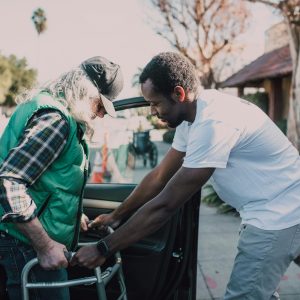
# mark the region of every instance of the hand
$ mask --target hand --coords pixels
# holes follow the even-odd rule
[[[80,229],[82,232],[86,232],[88,229],[89,218],[84,214],[82,214],[80,224]]]
[[[73,266],[78,264],[80,266],[86,267],[90,269],[94,269],[95,267],[100,266],[104,263],[106,259],[100,255],[100,254],[95,244],[90,246],[85,246],[79,249],[73,257],[70,263],[72,267]]]
[[[48,243],[47,247],[43,248],[43,250],[38,250],[37,252],[37,256],[39,263],[41,267],[47,270],[55,270],[61,268],[65,268],[68,266],[68,262],[65,256],[64,251],[66,251],[66,247],[64,245],[57,242],[53,240],[52,240]]]
[[[91,228],[99,227],[100,230],[106,229],[107,226],[112,226],[110,227],[115,228],[120,224],[120,220],[117,220],[114,218],[112,213],[108,214],[104,214],[100,215],[93,220],[93,221],[88,224],[88,227]]]

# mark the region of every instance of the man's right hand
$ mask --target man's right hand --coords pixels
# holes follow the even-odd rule
[[[47,270],[53,270],[61,268],[65,268],[68,266],[68,262],[64,254],[64,251],[67,251],[65,246],[55,241],[50,238],[37,217],[27,222],[23,223],[16,223],[17,228],[28,237],[31,242],[32,247],[33,247],[37,254],[38,260],[41,267]]]
[[[37,256],[39,263],[41,267],[47,270],[55,270],[61,268],[65,268],[68,266],[68,262],[66,257],[65,256],[64,252],[67,251],[65,246],[53,240],[51,240],[45,248],[37,250]]]
[[[113,228],[117,228],[121,221],[114,218],[113,213],[109,213],[111,214],[104,214],[100,215],[90,222],[88,226],[89,228],[93,228],[97,227],[101,230],[106,229],[107,225]]]

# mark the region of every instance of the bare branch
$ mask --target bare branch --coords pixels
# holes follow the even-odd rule
[[[279,6],[279,5],[271,1],[265,0],[248,0],[249,2],[253,2],[253,3],[257,2],[270,6],[274,8],[277,8],[278,10]]]
[[[197,68],[203,84],[208,87],[215,83],[214,68],[214,62],[220,53],[229,51],[230,45],[238,34],[244,31],[248,15],[246,7],[243,3],[236,5],[237,0],[151,0],[152,5],[156,10],[164,24],[160,26],[155,22],[156,32],[170,43],[176,49],[190,60],[193,65]],[[221,60],[220,65],[224,64]]]

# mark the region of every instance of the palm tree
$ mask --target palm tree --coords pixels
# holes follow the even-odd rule
[[[32,19],[33,22],[36,30],[38,34],[39,35],[44,32],[47,28],[47,19],[45,13],[45,12],[42,8],[38,8],[33,12]]]
[[[47,19],[45,13],[45,11],[41,8],[37,8],[33,13],[31,18],[34,24],[36,31],[38,35],[37,44],[37,69],[39,69],[40,63],[40,34],[44,33],[46,31],[47,27]]]

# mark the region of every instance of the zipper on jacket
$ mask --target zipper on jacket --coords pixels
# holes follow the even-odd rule
[[[77,218],[76,216],[77,222],[75,227],[75,231],[72,243],[71,242],[70,250],[74,250],[77,245],[79,236],[80,225],[80,221],[82,213],[82,206],[84,190],[87,181],[88,175],[89,159],[88,155],[88,151],[87,147],[85,143],[81,143],[82,146],[85,154],[85,158],[84,175],[83,184],[81,190],[80,197],[78,205]]]

